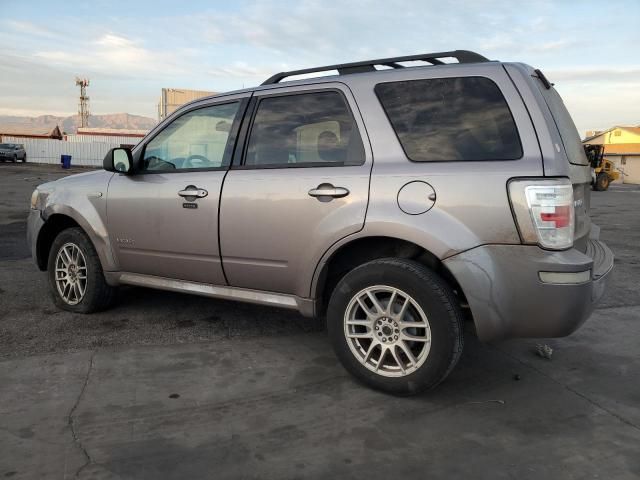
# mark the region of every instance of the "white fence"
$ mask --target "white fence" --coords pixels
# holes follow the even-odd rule
[[[60,163],[61,155],[72,155],[72,165],[87,166],[92,166],[97,167],[102,166],[103,159],[109,149],[120,146],[120,143],[92,142],[68,142],[60,140],[42,139],[34,139],[15,137],[3,136],[1,140],[5,143],[16,143],[24,145],[27,155],[27,162],[54,164]]]

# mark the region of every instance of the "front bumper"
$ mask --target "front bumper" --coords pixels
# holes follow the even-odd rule
[[[489,245],[481,246],[446,259],[444,263],[459,283],[467,298],[474,320],[478,336],[482,342],[506,338],[529,337],[548,338],[566,336],[573,332],[588,318],[605,291],[607,280],[613,268],[614,257],[610,249],[596,238],[592,238],[585,253],[572,249],[564,251],[547,251],[536,246],[516,245]],[[561,273],[562,283],[549,283],[541,280],[540,272]],[[585,271],[591,271],[585,280],[578,283],[565,283],[568,279],[581,277]],[[542,278],[555,277],[547,275]]]

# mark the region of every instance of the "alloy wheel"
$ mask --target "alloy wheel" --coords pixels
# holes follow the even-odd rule
[[[378,285],[365,288],[353,297],[347,307],[344,318],[344,332],[351,352],[362,365],[377,374],[387,377],[401,377],[416,371],[427,359],[431,344],[431,329],[426,315],[420,306],[411,296],[399,289],[388,286]]]
[[[70,305],[76,305],[81,302],[85,294],[87,286],[87,265],[85,257],[80,248],[75,243],[65,243],[59,250],[55,262],[55,280],[58,292],[63,301]]]

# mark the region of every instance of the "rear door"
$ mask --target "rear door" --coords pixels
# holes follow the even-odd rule
[[[177,115],[142,145],[140,170],[132,175],[116,174],[110,182],[107,201],[107,218],[110,236],[121,271],[210,284],[225,285],[225,281],[220,260],[218,238],[218,219],[219,199],[223,181],[230,164],[237,131],[250,94],[222,97],[212,102],[199,104]]]
[[[221,200],[220,235],[222,259],[227,280],[231,286],[308,296],[311,277],[320,257],[334,242],[361,229],[364,225],[372,160],[368,144],[363,138],[364,128],[359,117],[354,114],[357,110],[348,88],[339,82],[312,86],[283,87],[255,92],[252,102],[253,113],[245,147],[226,176]]]

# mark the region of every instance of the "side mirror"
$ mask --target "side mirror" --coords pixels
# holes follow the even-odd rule
[[[109,150],[103,161],[103,168],[108,171],[126,174],[131,172],[133,164],[133,158],[131,150],[127,148],[114,148]]]

